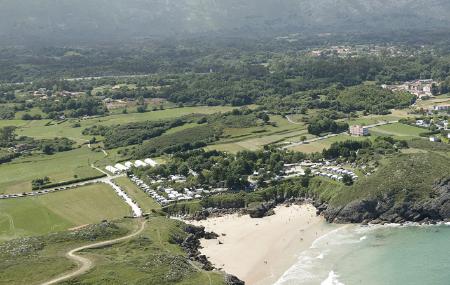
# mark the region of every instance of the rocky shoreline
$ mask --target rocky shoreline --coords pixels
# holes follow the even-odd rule
[[[201,264],[203,270],[210,271],[216,269],[212,264],[207,258],[206,256],[201,254],[199,250],[201,248],[200,239],[216,239],[220,236],[215,233],[205,231],[205,228],[201,226],[187,225],[185,228],[185,232],[188,234],[186,238],[177,241],[180,246],[186,251],[190,260],[197,262]],[[245,285],[245,282],[241,280],[237,277],[233,275],[229,274],[225,274],[224,278],[227,285]]]
[[[434,195],[425,199],[418,201],[414,201],[405,199],[400,203],[396,201],[396,195],[386,195],[377,198],[351,202],[345,206],[339,207],[335,207],[322,203],[314,203],[318,210],[318,214],[322,214],[329,223],[357,223],[368,224],[399,223],[412,222],[425,224],[450,221],[450,178],[446,178],[436,183],[433,187]]]
[[[211,208],[203,210],[188,218],[196,220],[202,220],[213,217],[218,217],[226,215],[238,213],[243,215],[248,214],[253,218],[262,218],[273,214],[273,210],[276,206],[285,204],[285,205],[309,203],[316,207],[318,215],[323,215],[328,222],[341,224],[346,223],[374,224],[414,222],[426,224],[450,221],[450,178],[439,180],[433,187],[434,194],[426,199],[415,201],[411,199],[403,199],[401,203],[395,194],[386,194],[382,197],[351,202],[344,206],[334,206],[324,202],[309,198],[296,198],[275,200],[262,203],[256,207],[250,208],[222,209]]]

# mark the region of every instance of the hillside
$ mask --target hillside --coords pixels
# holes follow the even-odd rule
[[[226,33],[230,35],[267,35],[271,33],[310,33],[333,32],[385,32],[421,29],[419,30],[442,29],[450,27],[450,21],[447,16],[450,9],[450,2],[441,0],[430,0],[425,4],[419,0],[400,0],[396,1],[380,0],[371,1],[357,0],[314,0],[250,0],[246,1],[234,0],[108,0],[75,1],[71,0],[1,0],[0,5],[0,36],[9,40],[23,42],[53,40],[64,41],[123,40],[148,37],[185,36],[208,33]]]
[[[330,200],[328,208],[324,213],[325,217],[330,221],[339,222],[358,222],[378,220],[394,222],[432,220],[444,220],[450,218],[450,165],[446,157],[433,153],[418,153],[414,154],[402,154],[390,159],[372,176],[362,179],[350,187],[341,187]]]
[[[86,274],[58,284],[158,284],[162,285],[181,284],[187,285],[202,284],[220,285],[229,284],[240,284],[226,282],[230,277],[222,273],[200,269],[201,264],[189,261],[186,249],[180,245],[181,241],[189,240],[194,246],[198,240],[191,234],[187,232],[187,228],[183,223],[162,217],[150,217],[139,235],[130,239],[111,245],[83,251],[83,256],[94,260],[95,267]],[[122,237],[136,231],[140,222],[136,220],[125,219],[91,225],[71,231],[66,231],[40,236],[14,239],[0,244],[0,266],[2,270],[0,285],[33,284],[38,284],[74,270],[77,266],[64,256],[67,251],[81,246]]]

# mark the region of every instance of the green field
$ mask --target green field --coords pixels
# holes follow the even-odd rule
[[[420,133],[426,132],[428,130],[420,128],[399,123],[394,123],[396,124],[391,124],[378,127],[376,127],[370,130],[371,135],[376,135],[402,137],[409,137],[411,138],[416,137],[420,137]]]
[[[369,129],[370,131],[371,137],[358,137],[345,135],[341,134],[337,136],[301,145],[289,149],[296,151],[307,153],[322,152],[323,149],[330,147],[332,143],[340,141],[351,140],[358,140],[373,139],[379,136],[393,136],[399,139],[409,139],[420,138],[419,134],[425,132],[426,130],[420,128],[399,123],[395,123]],[[367,124],[376,123],[375,121],[371,121],[367,118],[363,118],[358,121],[362,124],[366,123]]]
[[[133,200],[137,202],[137,203],[142,209],[144,213],[149,213],[152,211],[150,210],[158,209],[161,207],[160,206],[155,200],[150,197],[140,189],[126,177],[122,177],[115,180],[116,184],[122,188]]]
[[[59,231],[86,224],[97,223],[107,218],[107,220],[120,218],[131,213],[128,205],[119,198],[111,187],[105,184],[95,184],[70,190],[39,196],[15,199],[0,200],[0,241],[25,236],[40,235],[52,232]]]
[[[246,128],[229,128],[224,130],[223,138],[213,145],[208,146],[207,149],[212,150],[212,149],[231,152],[237,152],[243,150],[256,150],[260,149],[265,145],[267,145],[282,142],[288,140],[300,140],[300,136],[307,135],[306,125],[289,123],[289,121],[281,116],[276,115],[271,117],[271,121],[275,126],[269,125]]]
[[[372,139],[369,137],[357,137],[341,134],[334,137],[328,138],[322,140],[316,141],[310,143],[304,144],[291,148],[289,149],[292,150],[307,153],[323,152],[323,149],[329,148],[334,142],[336,142],[348,140],[361,140]]]
[[[31,182],[33,179],[40,178],[47,176],[51,179],[51,182],[61,182],[75,179],[75,175],[79,178],[91,177],[102,174],[89,166],[96,161],[104,158],[103,152],[94,152],[86,147],[82,147],[71,151],[59,153],[50,156],[46,155],[36,155],[20,158],[10,163],[0,165],[0,193],[18,193],[31,191]]]
[[[191,114],[210,114],[231,111],[234,107],[220,106],[200,106],[198,107],[188,107],[168,109],[155,111],[151,111],[144,113],[114,114],[109,116],[86,119],[87,120],[69,119],[67,121],[56,123],[49,120],[30,121],[16,120],[0,120],[0,127],[9,126],[18,126],[17,134],[37,138],[43,138],[66,137],[74,140],[81,144],[84,143],[92,137],[82,135],[83,129],[96,125],[106,125],[123,124],[148,120],[152,121],[170,119],[180,117]],[[75,123],[79,123],[82,127],[73,127]]]
[[[341,121],[347,122],[350,125],[363,125],[363,126],[376,124],[381,122],[390,121],[397,121],[402,118],[402,116],[391,114],[389,115],[373,115],[365,116],[357,118],[352,118],[348,120],[346,119]]]
[[[39,108],[37,107],[35,107],[31,109],[26,111],[20,111],[16,112],[15,117],[15,119],[21,119],[24,114],[37,115],[41,115],[42,118],[45,118],[46,114]]]

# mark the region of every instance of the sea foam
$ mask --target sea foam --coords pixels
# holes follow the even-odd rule
[[[328,276],[325,280],[321,282],[321,285],[345,285],[345,284],[339,281],[338,278],[339,277],[334,271],[330,271]]]

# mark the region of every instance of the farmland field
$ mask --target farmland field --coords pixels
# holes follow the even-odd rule
[[[424,129],[399,123],[395,123],[395,124],[386,125],[374,128],[370,130],[370,133],[374,135],[387,135],[399,137],[419,137],[419,134],[427,131],[428,130]]]
[[[392,114],[390,115],[377,115],[365,116],[358,118],[353,118],[349,120],[342,120],[350,125],[363,125],[363,126],[375,124],[386,121],[397,121],[403,117],[399,116],[396,116]]]
[[[299,140],[302,135],[307,135],[306,125],[302,124],[293,124],[284,118],[278,115],[276,116],[271,116],[271,121],[275,124],[272,126],[262,126],[247,128],[238,128],[240,129],[233,128],[225,129],[224,132],[223,138],[213,145],[208,146],[207,149],[212,149],[231,152],[237,152],[243,150],[254,150],[261,149],[263,146],[288,140],[295,140],[295,138]]]
[[[315,141],[310,143],[304,144],[291,148],[289,149],[292,150],[307,153],[322,152],[324,148],[328,148],[335,142],[343,141],[348,140],[363,140],[370,139],[370,137],[355,137],[347,135],[341,134],[334,137],[328,138],[321,140]]]
[[[65,230],[69,228],[92,223],[97,223],[105,219],[117,219],[129,214],[130,210],[127,205],[117,196],[112,188],[105,184],[95,184],[70,190],[39,196],[15,199],[0,200],[0,241],[25,236],[40,235],[52,232]]]
[[[82,135],[83,129],[95,125],[110,125],[132,123],[132,122],[165,120],[180,117],[191,114],[210,114],[231,111],[234,107],[220,106],[200,106],[198,107],[188,107],[168,109],[165,110],[151,111],[144,113],[116,114],[108,116],[92,118],[84,120],[73,119],[69,119],[65,122],[48,124],[49,120],[30,121],[14,120],[4,120],[0,121],[0,127],[12,125],[19,127],[17,134],[38,138],[66,137],[75,140],[81,144],[92,137]],[[74,123],[79,123],[81,127],[74,127]]]
[[[96,170],[89,166],[96,161],[104,158],[103,152],[96,152],[92,151],[86,147],[82,147],[71,151],[59,153],[50,156],[46,155],[36,155],[29,157],[20,158],[10,163],[0,165],[0,193],[17,193],[31,191],[31,181],[37,178],[41,178],[48,176],[52,182],[60,182],[74,179],[75,177],[80,178],[92,177],[101,174]]]

